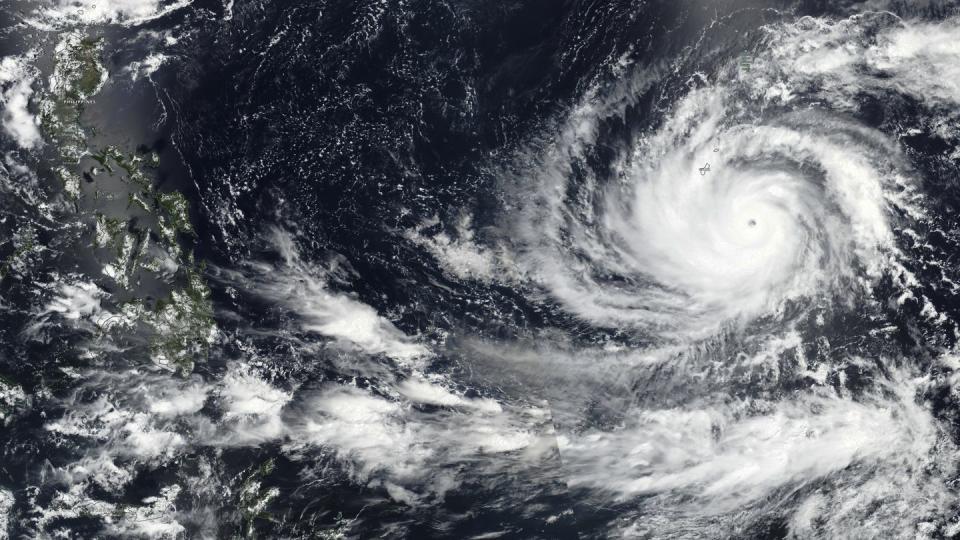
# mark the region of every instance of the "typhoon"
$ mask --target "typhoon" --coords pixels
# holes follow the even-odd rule
[[[899,152],[878,134],[855,122],[828,116],[814,110],[791,112],[769,111],[755,118],[729,104],[736,99],[729,88],[706,85],[683,97],[664,125],[609,166],[616,179],[583,178],[566,163],[547,163],[547,174],[535,195],[543,200],[529,220],[548,229],[525,227],[534,257],[530,272],[543,268],[543,280],[552,293],[573,311],[596,324],[638,326],[659,334],[685,330],[713,332],[720,323],[781,314],[787,302],[833,295],[842,298],[868,280],[879,276],[895,249],[890,220],[910,211],[912,185]],[[560,152],[565,160],[583,159],[584,146],[594,143],[577,132]],[[563,258],[572,257],[573,265],[564,272],[552,272]],[[593,118],[576,118],[576,129],[589,130]],[[566,181],[577,182],[573,196],[564,189]]]
[[[775,0],[591,2],[135,0],[12,0],[0,23],[0,538],[875,539],[960,537],[960,71],[960,5],[949,0],[817,2]]]
[[[937,136],[954,141],[957,98],[934,73],[950,72],[942,34],[957,23],[909,23],[889,13],[868,13],[840,21],[806,18],[793,23],[762,26],[756,45],[768,51],[747,66],[734,57],[711,73],[693,72],[672,91],[656,87],[666,74],[620,61],[615,68],[616,82],[591,89],[546,141],[523,151],[523,161],[534,164],[503,182],[528,202],[509,206],[512,250],[528,278],[581,322],[632,334],[641,346],[562,353],[585,356],[594,366],[562,384],[584,386],[583,395],[552,389],[560,453],[570,486],[588,486],[601,501],[621,503],[618,535],[647,537],[696,537],[701,526],[728,536],[885,537],[902,535],[904,515],[948,515],[956,505],[951,485],[956,454],[950,427],[926,417],[935,406],[927,396],[942,384],[930,371],[930,362],[869,344],[878,339],[889,342],[891,314],[916,301],[920,326],[933,323],[955,336],[955,327],[929,290],[956,289],[944,261],[916,255],[921,229],[946,237],[923,190],[930,185],[916,165],[917,147],[897,142],[924,129],[883,121],[882,101],[909,103],[914,125],[937,126]],[[660,118],[641,128],[632,129],[633,112],[654,89]],[[742,529],[744,508],[758,518],[785,510],[791,516],[785,523]],[[617,418],[609,427],[599,429],[585,417],[596,408]],[[938,267],[941,283],[925,285],[912,269]],[[863,326],[834,333],[852,311]],[[950,353],[934,361],[934,373],[954,361]],[[935,520],[923,522],[928,532],[936,531]],[[845,344],[827,353],[831,339]]]

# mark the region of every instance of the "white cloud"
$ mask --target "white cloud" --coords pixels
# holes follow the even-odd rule
[[[386,486],[393,499],[413,504],[425,496],[439,496],[459,484],[460,478],[453,465],[466,463],[483,464],[485,473],[491,473],[506,463],[518,460],[536,461],[546,456],[553,447],[554,439],[538,410],[506,410],[486,404],[457,412],[419,413],[401,402],[388,399],[354,387],[333,385],[309,400],[291,427],[291,441],[287,448],[292,451],[313,446],[332,449],[344,463],[348,464],[353,475],[360,482]],[[416,392],[448,403],[469,404],[469,400],[433,390],[425,390],[421,385]],[[522,452],[521,456],[505,457],[512,452]]]
[[[191,0],[58,0],[54,6],[45,8],[40,11],[41,20],[33,22],[37,26],[45,27],[69,24],[119,24],[131,26],[142,24],[193,4]]]
[[[637,500],[650,507],[667,507],[683,517],[720,515],[764,501],[778,489],[792,485],[795,489],[830,478],[830,483],[796,509],[792,525],[798,532],[810,527],[823,499],[829,501],[827,512],[838,519],[846,511],[847,524],[864,519],[879,502],[886,506],[897,492],[898,504],[937,511],[948,497],[944,483],[922,475],[927,460],[952,460],[952,450],[927,410],[913,401],[918,382],[898,379],[874,395],[857,400],[828,395],[809,395],[778,402],[751,400],[709,406],[662,409],[633,409],[618,428],[606,430],[591,429],[581,433],[565,433],[559,437],[561,454],[572,487],[588,487],[621,500]],[[885,513],[877,522],[899,527],[914,518],[910,511]],[[840,524],[828,537],[843,537]]]
[[[279,389],[252,373],[242,366],[238,366],[230,371],[218,386],[225,410],[225,415],[220,444],[231,446],[255,446],[263,442],[282,439],[287,434],[287,428],[282,419],[283,408],[292,400],[292,394]]]
[[[344,293],[331,291],[328,285],[328,269],[301,259],[293,237],[284,231],[273,230],[270,239],[284,258],[284,263],[278,267],[262,263],[251,264],[247,275],[226,271],[225,273],[240,286],[287,309],[297,315],[300,329],[306,332],[314,332],[333,339],[339,346],[369,354],[382,354],[399,361],[407,363],[430,356],[429,350],[402,332],[370,306]]]
[[[439,381],[429,381],[419,376],[414,376],[402,382],[397,389],[406,398],[415,402],[443,406],[472,408],[497,413],[503,410],[499,403],[491,399],[471,399],[460,396],[443,387]]]
[[[148,78],[160,68],[170,58],[166,55],[161,53],[154,53],[149,55],[141,61],[132,62],[126,69],[129,73],[132,79],[135,81],[142,77]]]
[[[938,22],[896,19],[891,13],[871,13],[837,21],[807,17],[794,24],[768,26],[767,30],[773,38],[772,48],[756,58],[751,70],[758,74],[747,82],[753,86],[756,95],[764,95],[773,80],[785,88],[814,89],[834,105],[852,108],[857,108],[856,94],[866,89],[891,89],[923,100],[930,105],[960,104],[960,17]]]
[[[7,540],[9,537],[7,532],[9,529],[9,516],[15,501],[13,494],[9,490],[0,489],[0,540]]]
[[[30,113],[28,106],[33,92],[32,85],[36,75],[34,71],[29,64],[29,57],[25,55],[17,57],[12,56],[4,57],[0,62],[0,103],[4,106],[2,122],[4,129],[22,148],[32,149],[42,145],[42,136],[39,129],[39,119]]]
[[[100,301],[108,294],[92,282],[78,282],[73,284],[69,283],[62,283],[59,287],[59,294],[52,299],[46,306],[44,313],[57,313],[66,319],[75,321],[84,318],[98,318],[103,312]]]
[[[445,232],[440,232],[431,236],[424,236],[422,232],[410,231],[406,235],[408,239],[425,248],[435,257],[445,271],[455,277],[463,279],[472,279],[486,281],[493,280],[499,270],[502,276],[506,275],[503,268],[499,266],[495,254],[475,241],[472,225],[472,217],[468,214],[464,214],[457,223],[455,237]],[[435,219],[422,223],[421,228],[434,226],[439,222]]]

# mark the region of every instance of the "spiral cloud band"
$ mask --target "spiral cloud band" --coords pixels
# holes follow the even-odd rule
[[[887,137],[853,118],[824,112],[817,108],[784,107],[775,99],[768,100],[768,111],[752,110],[743,103],[751,89],[737,79],[730,68],[716,84],[702,80],[673,106],[660,125],[619,151],[613,165],[602,169],[591,165],[607,124],[621,118],[631,103],[620,95],[606,102],[595,94],[570,117],[567,126],[544,153],[535,176],[535,191],[517,226],[530,272],[566,309],[592,323],[610,327],[629,326],[674,336],[709,333],[723,324],[782,314],[787,302],[834,297],[844,298],[889,270],[896,251],[892,228],[900,216],[918,213],[914,182],[903,154]]]
[[[636,66],[622,61],[609,69],[614,83],[597,85],[542,138],[519,151],[521,165],[503,181],[508,193],[509,245],[533,287],[581,327],[628,337],[640,350],[610,345],[555,353],[569,360],[543,360],[564,387],[550,395],[568,487],[591,490],[603,504],[618,504],[624,536],[681,537],[706,525],[735,526],[733,515],[787,515],[793,538],[885,536],[923,518],[929,531],[941,525],[953,499],[946,482],[954,473],[956,448],[922,396],[958,391],[911,357],[897,357],[883,342],[898,327],[880,322],[912,299],[919,320],[957,335],[942,312],[949,307],[929,291],[956,290],[951,267],[923,237],[933,230],[948,239],[928,191],[933,178],[904,138],[925,133],[949,148],[933,159],[954,171],[960,134],[956,126],[960,90],[951,76],[960,64],[960,36],[960,19],[934,23],[904,21],[886,12],[839,20],[816,19],[766,26],[748,73],[734,55],[715,71],[673,82],[677,66]],[[844,335],[825,320],[854,312],[868,322]],[[938,267],[942,280],[926,284],[917,271]],[[886,102],[911,111],[910,123],[885,108]],[[614,418],[605,426],[590,425],[595,416]],[[956,361],[941,358],[935,365],[942,370]],[[831,485],[805,492],[822,479]]]

